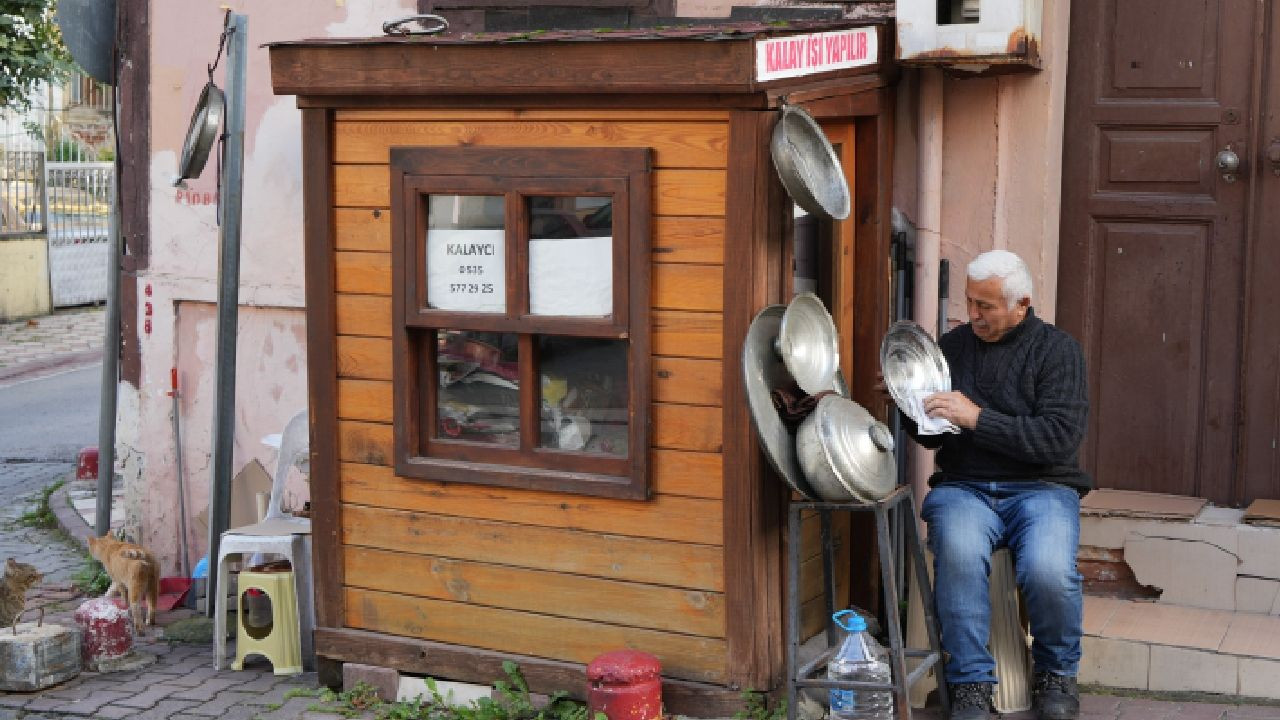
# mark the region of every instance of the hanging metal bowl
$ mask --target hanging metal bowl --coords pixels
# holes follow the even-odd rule
[[[803,109],[790,105],[783,105],[772,134],[770,149],[774,165],[785,188],[795,202],[810,213],[833,219],[842,220],[848,217],[851,209],[851,196],[842,166],[831,144],[817,122]]]
[[[897,473],[892,433],[884,424],[877,421],[858,403],[835,395],[822,397],[815,409],[801,424],[796,434],[796,453],[803,472],[809,483],[823,500],[838,502],[852,499],[864,502],[874,502],[888,495],[897,486]]]
[[[210,80],[205,86],[193,112],[183,147],[175,186],[186,180],[199,177],[207,162],[210,151],[218,135],[218,129],[225,113],[225,98],[223,92]]]
[[[822,302],[815,294],[806,292],[798,294],[787,307],[782,319],[777,341],[777,349],[787,369],[803,391],[810,395],[838,389],[837,375],[839,371],[838,335],[833,321]]]
[[[780,477],[798,493],[808,499],[818,499],[817,495],[806,480],[797,459],[794,438],[785,426],[774,405],[771,395],[773,390],[789,386],[793,381],[775,350],[775,343],[785,310],[785,306],[773,305],[761,310],[750,325],[744,345],[742,361],[744,380],[752,421],[766,456]]]
[[[885,385],[898,407],[913,420],[922,425],[928,423],[930,419],[921,415],[923,411],[916,399],[929,394],[948,391],[952,388],[948,364],[938,344],[923,328],[911,321],[898,321],[891,326],[883,339],[880,352],[881,367]]]

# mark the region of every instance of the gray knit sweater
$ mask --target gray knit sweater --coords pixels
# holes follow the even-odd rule
[[[903,415],[906,431],[925,447],[940,448],[936,459],[938,470],[929,481],[931,485],[953,481],[1000,481],[1045,480],[1071,485],[1083,494],[1092,487],[1092,480],[1079,468],[1078,451],[1087,427],[1088,405],[1084,357],[1079,345],[1070,335],[1040,320],[1030,308],[1025,319],[998,341],[990,344],[978,338],[967,323],[947,332],[938,342],[950,367],[953,390],[959,390],[982,409],[975,430],[964,430],[958,435],[920,436],[916,424]]]

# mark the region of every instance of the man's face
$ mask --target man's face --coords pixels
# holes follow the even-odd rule
[[[979,281],[967,279],[966,287],[967,309],[972,329],[978,338],[986,342],[996,342],[1022,321],[1025,316],[1030,303],[1030,298],[1022,298],[1010,309],[1002,293],[1003,289],[1003,278],[993,277]]]

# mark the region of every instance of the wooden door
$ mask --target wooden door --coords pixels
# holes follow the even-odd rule
[[[1081,341],[1089,364],[1090,428],[1081,459],[1099,486],[1201,496],[1224,505],[1246,500],[1237,480],[1241,413],[1241,367],[1249,201],[1255,185],[1258,39],[1266,4],[1246,0],[1103,0],[1072,3],[1063,187],[1058,323]],[[1226,149],[1240,157],[1242,169],[1232,181],[1217,170],[1214,159]]]
[[[1239,486],[1243,499],[1280,498],[1280,388],[1280,9],[1273,3],[1266,3],[1269,14],[1262,25],[1264,54],[1261,107],[1254,177],[1253,226],[1246,269],[1246,305],[1243,416]]]

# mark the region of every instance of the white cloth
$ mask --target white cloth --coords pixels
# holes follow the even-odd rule
[[[929,417],[924,408],[924,399],[934,393],[921,391],[912,394],[906,399],[910,407],[902,409],[907,415],[917,422],[919,435],[936,435],[944,433],[960,434],[960,428],[944,418]]]

